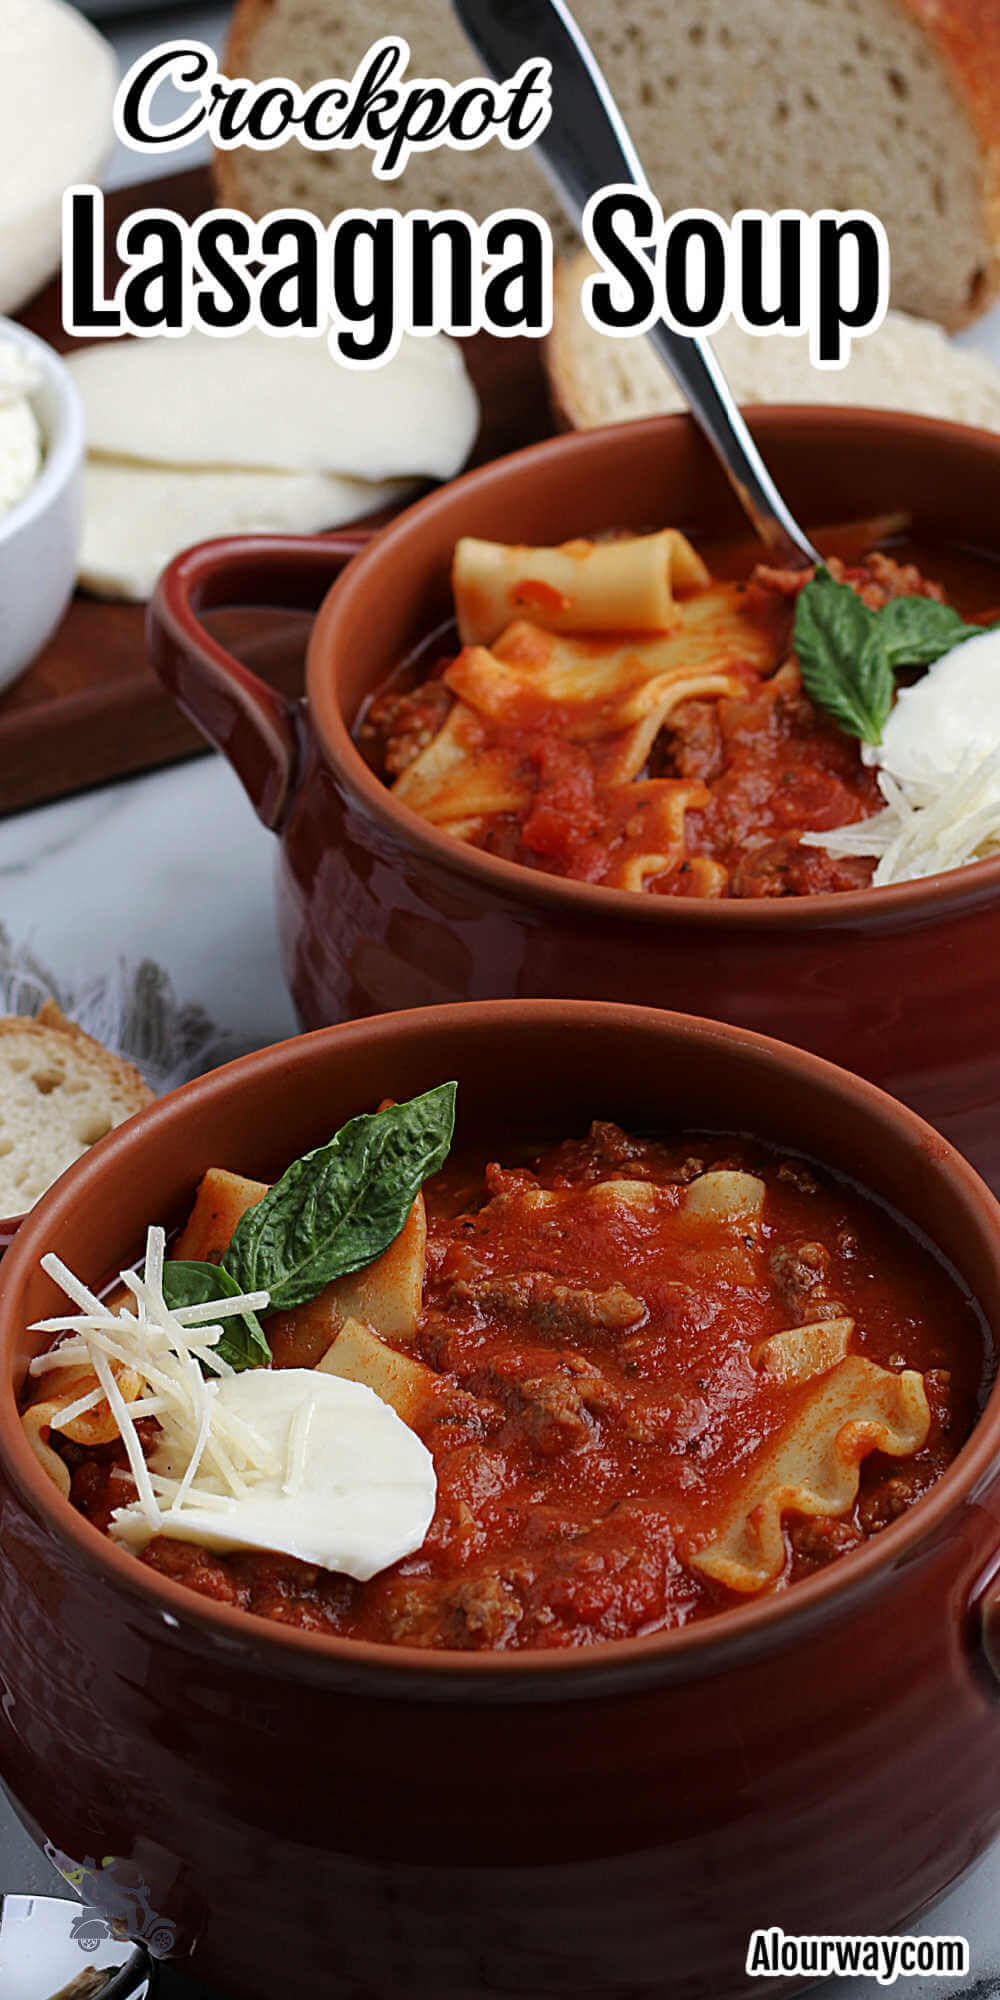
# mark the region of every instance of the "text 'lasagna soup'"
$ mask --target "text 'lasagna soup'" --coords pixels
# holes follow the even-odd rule
[[[917,877],[1000,851],[1000,634],[986,633],[1000,595],[995,570],[983,560],[942,555],[934,570],[918,548],[868,552],[873,523],[827,538],[846,552],[813,569],[783,570],[760,563],[746,548],[699,552],[676,530],[540,549],[464,539],[457,545],[452,574],[457,631],[425,648],[369,701],[356,728],[360,751],[398,799],[439,831],[502,859],[578,881],[668,897],[757,898],[846,891]],[[898,768],[896,706],[906,710],[905,763]],[[913,769],[913,737],[923,753]]]
[[[37,1359],[22,1421],[41,1462],[80,1511],[149,1566],[213,1600],[309,1631],[426,1648],[562,1648],[668,1630],[781,1590],[857,1548],[916,1503],[949,1464],[975,1424],[990,1365],[979,1311],[938,1259],[874,1201],[831,1174],[738,1138],[638,1139],[606,1121],[510,1167],[461,1156],[448,1162],[454,1086],[418,1099],[356,1119],[271,1187],[211,1169],[169,1257],[152,1229],[144,1268],[102,1302],[55,1259],[44,1260],[76,1309],[44,1325],[57,1342]]]

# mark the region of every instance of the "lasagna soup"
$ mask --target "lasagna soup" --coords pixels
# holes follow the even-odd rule
[[[777,570],[731,548],[700,555],[678,531],[539,549],[463,539],[453,561],[456,631],[411,662],[373,697],[358,721],[360,751],[398,799],[439,830],[487,853],[574,880],[658,896],[712,898],[774,897],[855,890],[869,885],[886,844],[886,793],[833,691],[827,708],[806,689],[797,608],[804,592],[847,585],[873,628],[886,607],[915,603],[913,670],[944,652],[951,627],[964,636],[955,605],[978,625],[998,596],[995,574],[987,563],[944,556],[929,575],[919,549],[867,553],[866,528],[834,537],[846,554],[831,554],[821,573]],[[847,618],[846,646],[834,666],[850,681],[868,643]],[[854,829],[878,815],[878,831],[869,852]],[[894,638],[890,682],[910,669]],[[912,872],[932,872],[934,849]]]
[[[54,1323],[66,1342],[92,1338],[71,1329],[98,1326],[122,1410],[130,1404],[162,1512],[143,1520],[132,1447],[92,1372],[63,1364],[59,1346],[39,1358],[24,1421],[34,1447],[73,1503],[99,1530],[116,1534],[152,1569],[217,1602],[311,1631],[424,1648],[562,1648],[665,1631],[791,1586],[862,1545],[919,1500],[957,1453],[976,1419],[987,1371],[983,1327],[973,1303],[933,1255],[866,1195],[806,1163],[731,1137],[643,1138],[605,1122],[513,1164],[459,1156],[432,1174],[388,1248],[291,1309],[263,1312],[269,1360],[216,1386],[219,1406],[229,1386],[256,1387],[261,1411],[293,1380],[353,1395],[366,1424],[377,1415],[365,1480],[429,1480],[400,1557],[397,1521],[379,1555],[348,1532],[349,1555],[303,1559],[301,1493],[309,1413],[271,1475],[272,1523],[299,1509],[279,1548],[252,1545],[259,1528],[239,1524],[256,1472],[235,1428],[213,1434],[210,1402],[199,1433],[244,1470],[236,1486],[164,1462],[157,1440],[171,1380],[167,1362],[135,1362],[135,1343],[156,1317],[160,1277],[130,1278],[141,1304],[126,1343],[66,1272],[60,1280],[87,1313]],[[171,1254],[207,1280],[270,1190],[213,1169]],[[367,1485],[356,1507],[378,1527]],[[334,1480],[359,1478],[334,1456]]]

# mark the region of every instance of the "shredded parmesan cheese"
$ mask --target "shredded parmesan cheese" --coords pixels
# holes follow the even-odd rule
[[[42,1259],[42,1267],[81,1311],[40,1322],[35,1330],[64,1335],[57,1345],[31,1363],[33,1376],[73,1364],[92,1368],[99,1386],[60,1412],[51,1427],[64,1431],[77,1415],[106,1399],[124,1444],[144,1517],[152,1533],[162,1529],[164,1515],[136,1425],[143,1417],[155,1417],[161,1428],[159,1448],[184,1461],[185,1473],[177,1483],[171,1506],[181,1509],[207,1456],[232,1494],[247,1491],[243,1472],[274,1471],[273,1452],[251,1429],[217,1410],[214,1384],[205,1378],[205,1367],[221,1378],[233,1373],[216,1349],[224,1319],[240,1312],[265,1310],[270,1300],[263,1292],[170,1310],[163,1295],[165,1231],[153,1227],[148,1231],[144,1275],[132,1270],[121,1272],[121,1282],[137,1302],[135,1312],[103,1302],[53,1253]],[[129,1406],[117,1385],[114,1362],[139,1374],[148,1392]]]
[[[307,1402],[300,1405],[293,1419],[289,1434],[288,1465],[286,1476],[282,1485],[282,1492],[290,1496],[299,1493],[303,1486],[309,1435],[315,1410],[315,1402]]]
[[[886,808],[872,818],[829,831],[803,833],[801,844],[825,849],[833,856],[877,856],[872,886],[883,886],[942,873],[1000,852],[1000,749],[984,756],[970,749],[955,772],[950,786],[939,790],[930,784],[899,783],[884,768],[878,772],[878,785],[886,801]]]

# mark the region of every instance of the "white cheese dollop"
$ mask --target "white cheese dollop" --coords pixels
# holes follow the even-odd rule
[[[22,349],[13,342],[0,340],[0,518],[20,501],[29,490],[39,473],[43,456],[41,431],[29,398],[41,381],[40,372]]]
[[[980,760],[1000,751],[1000,630],[986,630],[979,636],[964,641],[939,658],[913,685],[901,688],[884,728],[880,745],[864,749],[864,761],[886,772],[900,784],[939,791],[950,783],[971,754]]]
[[[280,1552],[363,1581],[421,1547],[436,1506],[436,1476],[430,1452],[390,1406],[363,1384],[309,1370],[259,1370],[224,1377],[214,1390],[217,1412],[248,1427],[267,1449],[275,1469],[252,1476],[243,1495],[235,1496],[203,1468],[179,1507],[166,1509],[156,1530],[137,1501],[112,1517],[111,1535],[139,1548],[156,1532],[223,1551],[245,1548]],[[185,1463],[171,1464],[167,1453],[154,1452],[149,1464],[163,1481],[184,1476]]]

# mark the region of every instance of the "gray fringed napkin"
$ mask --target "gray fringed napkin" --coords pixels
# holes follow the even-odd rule
[[[179,1001],[167,971],[148,958],[133,964],[121,957],[107,974],[74,980],[55,976],[35,955],[29,946],[16,946],[0,924],[0,1014],[35,1015],[46,1000],[52,998],[65,1014],[110,1050],[135,1063],[153,1091],[160,1095],[244,1052],[233,1037],[218,1028],[199,1005]]]

